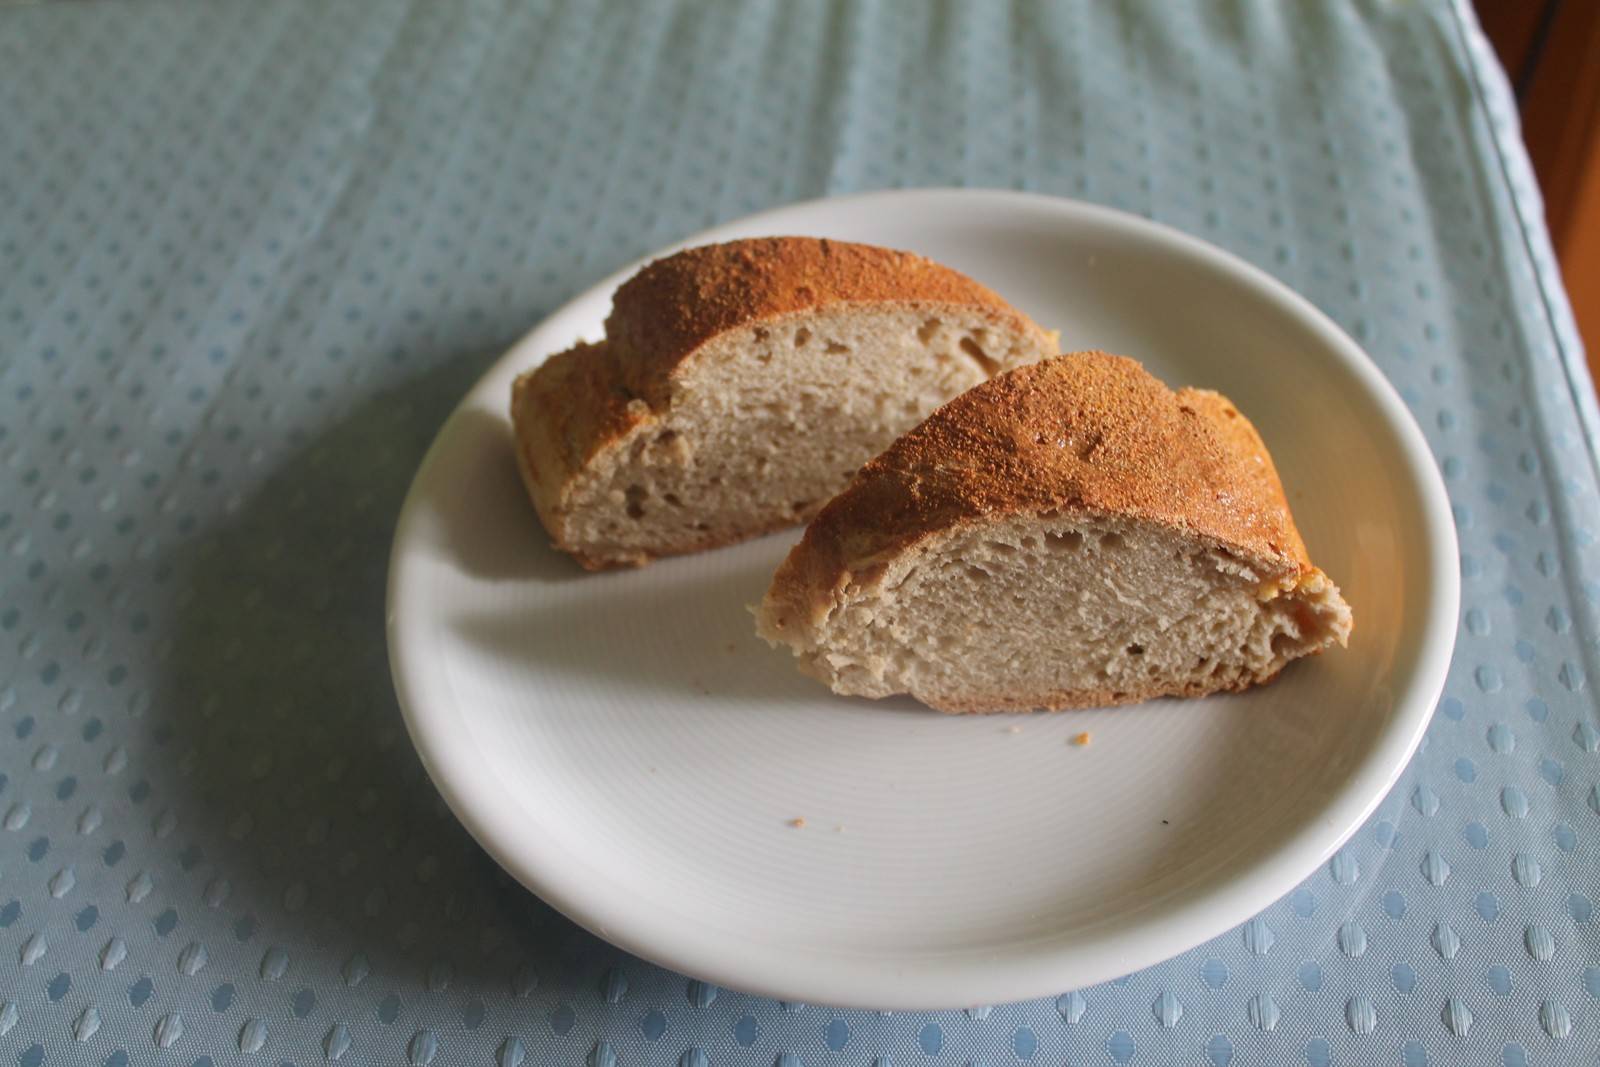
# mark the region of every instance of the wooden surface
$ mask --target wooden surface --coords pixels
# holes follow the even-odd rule
[[[1547,221],[1589,358],[1591,371],[1600,380],[1600,0],[1475,0],[1479,17],[1517,91],[1525,140],[1544,195]]]

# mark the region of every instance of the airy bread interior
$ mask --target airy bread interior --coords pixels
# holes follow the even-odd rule
[[[1049,355],[1036,334],[1021,333],[970,307],[874,304],[844,305],[769,320],[725,333],[709,342],[675,380],[668,404],[591,460],[566,492],[562,540],[579,548],[590,563],[642,563],[655,556],[710,547],[804,521],[847,483],[858,467],[941,404],[993,374]]]
[[[1075,515],[1003,520],[954,528],[928,538],[877,574],[858,574],[837,596],[836,606],[821,620],[808,620],[771,595],[758,612],[758,629],[767,640],[792,646],[803,670],[843,693],[877,698],[903,692],[945,711],[995,711],[1111,705],[1162,696],[1188,696],[1247,687],[1270,679],[1289,661],[1348,637],[1351,614],[1331,583],[1318,572],[1302,577],[1162,526],[1125,518]]]

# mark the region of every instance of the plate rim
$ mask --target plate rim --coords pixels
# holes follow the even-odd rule
[[[525,888],[594,935],[642,959],[739,992],[842,1008],[936,1010],[1053,996],[1071,985],[1082,988],[1171,959],[1246,922],[1289,892],[1352,837],[1402,776],[1425,733],[1446,682],[1457,633],[1460,599],[1459,548],[1444,481],[1421,429],[1395,389],[1368,354],[1311,301],[1263,269],[1217,246],[1161,222],[1085,201],[1015,190],[936,187],[880,190],[793,202],[724,222],[664,246],[590,285],[541,319],[482,373],[443,422],[407,489],[391,543],[385,606],[387,648],[392,680],[407,732],[436,790],[476,842]],[[428,470],[450,443],[456,423],[507,364],[527,360],[526,348],[549,325],[597,298],[604,299],[645,263],[685,247],[721,240],[797,213],[886,200],[937,203],[951,200],[1051,212],[1167,244],[1288,311],[1320,337],[1385,417],[1401,449],[1430,552],[1423,634],[1413,673],[1369,751],[1312,820],[1264,857],[1206,887],[1199,902],[1172,908],[1122,937],[1121,951],[1075,962],[1075,975],[1062,977],[1072,952],[1060,936],[1030,943],[1044,946],[1019,959],[1015,948],[979,969],[883,965],[841,969],[838,956],[818,956],[808,970],[791,951],[778,960],[695,939],[693,930],[676,934],[616,906],[577,872],[553,862],[571,857],[554,842],[530,845],[524,825],[514,848],[502,786],[486,787],[471,739],[451,727],[457,709],[422,710],[427,683],[412,624],[396,610],[412,571],[404,548],[416,526]]]

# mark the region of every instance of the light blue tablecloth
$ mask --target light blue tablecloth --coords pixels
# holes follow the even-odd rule
[[[590,1064],[1009,1063],[1587,1064],[1600,1048],[1600,738],[1593,695],[1600,582],[1594,404],[1505,88],[1463,2],[977,3],[289,3],[61,5],[0,10],[0,1063]],[[1151,216],[1234,250],[1306,293],[1367,347],[1415,411],[1443,467],[1461,534],[1465,612],[1453,672],[1424,750],[1379,813],[1335,860],[1243,929],[1127,980],[1045,1001],[940,1015],[838,1012],[721,992],[631,959],[578,931],[503,877],[446,813],[408,746],[388,683],[381,619],[387,544],[402,491],[439,421],[487,361],[558,303],[633,257],[709,224],[784,201],[869,188],[933,184],[1023,188],[1084,198]]]

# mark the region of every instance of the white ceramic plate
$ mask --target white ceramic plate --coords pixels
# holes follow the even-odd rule
[[[754,636],[749,612],[796,535],[791,533],[629,572],[588,575],[550,548],[514,471],[506,407],[512,377],[579,338],[598,338],[613,289],[635,266],[603,281],[542,323],[487,373],[441,430],[403,506],[393,551],[387,628],[395,682],[413,739],[436,784],[469,831],[520,881],[580,924],[637,955],[721,985],[803,1002],[882,1008],[956,1007],[1056,994],[1148,966],[1228,930],[1283,895],[1345,842],[1396,780],[1421,737],[1445,678],[1458,612],[1456,544],[1446,496],[1421,432],[1368,357],[1310,304],[1257,269],[1193,238],[1115,211],[1057,199],[1002,192],[941,190],[880,193],[793,205],[696,235],[684,244],[771,233],[821,235],[917,250],[988,283],[1076,348],[1098,347],[1139,357],[1167,382],[1220,388],[1254,420],[1275,457],[1312,556],[1343,588],[1357,619],[1351,647],[1290,667],[1276,684],[1240,696],[1053,715],[945,718],[905,700],[876,702],[835,697]],[[1087,729],[1089,748],[1066,743]]]

